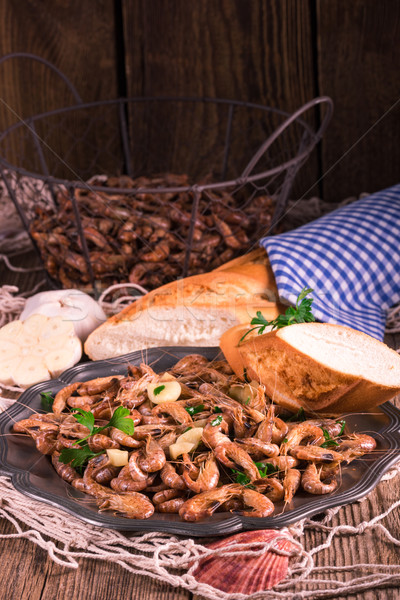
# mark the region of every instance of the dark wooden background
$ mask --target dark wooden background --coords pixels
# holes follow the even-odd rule
[[[364,192],[373,192],[399,182],[399,129],[400,3],[396,0],[218,0],[100,0],[91,3],[74,0],[1,0],[0,5],[0,56],[13,52],[31,52],[49,60],[70,78],[85,101],[103,100],[128,95],[185,95],[219,97],[261,103],[291,112],[317,95],[329,95],[335,103],[334,116],[321,144],[301,170],[292,195],[298,197],[318,194],[331,202]],[[32,68],[22,61],[13,61],[0,65],[0,130],[22,117],[71,104],[72,98],[66,87],[49,72]],[[110,138],[107,127],[99,126],[95,142],[100,147]],[[116,126],[110,116],[108,127]]]

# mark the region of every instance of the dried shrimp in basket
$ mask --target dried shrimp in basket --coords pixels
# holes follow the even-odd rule
[[[340,467],[375,449],[376,443],[372,436],[348,432],[344,419],[308,418],[301,410],[296,416],[274,405],[257,382],[244,383],[239,381],[225,361],[209,361],[201,355],[193,354],[180,359],[169,372],[157,373],[148,365],[130,366],[127,375],[110,376],[69,384],[56,394],[50,413],[33,415],[14,424],[13,432],[30,434],[40,452],[49,456],[58,475],[75,488],[94,497],[101,511],[110,511],[131,519],[147,519],[155,512],[177,514],[185,521],[199,521],[217,512],[234,512],[245,516],[266,517],[273,514],[277,504],[289,508],[298,489],[310,494],[327,494],[335,491],[340,483]]]

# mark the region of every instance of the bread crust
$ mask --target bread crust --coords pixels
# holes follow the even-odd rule
[[[358,376],[340,372],[308,356],[306,349],[299,351],[280,337],[280,329],[260,336],[255,335],[239,344],[239,340],[246,331],[246,327],[240,325],[222,334],[220,346],[226,358],[237,375],[242,378],[245,371],[248,378],[257,380],[265,385],[267,394],[277,403],[291,410],[297,410],[301,407],[307,411],[328,414],[339,414],[345,412],[355,412],[368,410],[394,397],[400,390],[400,386],[382,385]],[[306,326],[313,327],[313,323]]]
[[[232,315],[232,319],[238,322],[248,323],[258,310],[262,310],[268,319],[273,319],[286,308],[277,302],[277,291],[274,277],[264,250],[256,250],[245,260],[230,261],[228,269],[222,269],[172,282],[152,291],[123,309],[120,313],[111,317],[91,334],[85,342],[85,352],[91,359],[97,359],[95,341],[107,338],[109,333],[119,324],[123,322],[131,323],[134,328],[142,312],[160,309],[178,309],[182,307],[189,309],[202,309],[206,311],[223,311]],[[253,264],[252,258],[257,261]]]

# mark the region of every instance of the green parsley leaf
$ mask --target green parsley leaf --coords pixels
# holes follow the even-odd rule
[[[132,419],[126,418],[130,413],[130,409],[119,406],[114,412],[110,420],[106,426],[98,429],[103,429],[109,427],[113,427],[122,431],[128,435],[133,435],[134,431],[134,423]]]
[[[282,443],[287,443],[288,442],[288,438],[286,437],[284,438]]]
[[[343,433],[346,425],[346,421],[344,420],[340,420],[336,422],[339,424],[341,424],[341,429],[338,435],[339,438]]]
[[[331,446],[339,446],[339,443],[332,438],[331,437],[329,433],[326,429],[322,429],[324,437],[326,441],[320,445],[322,446],[320,447],[327,448]]]
[[[214,407],[214,411],[212,412],[217,413],[222,413],[222,412],[221,408],[217,407]]]
[[[192,429],[192,427],[188,427],[182,432],[185,433],[190,430]]]
[[[54,400],[54,397],[52,393],[48,392],[41,392],[40,395],[42,408],[47,412],[52,412],[52,408]]]
[[[59,461],[65,464],[71,464],[74,468],[78,468],[82,466],[89,460],[94,457],[104,453],[105,451],[97,453],[92,452],[87,443],[83,446],[75,449],[69,448],[63,448],[61,452],[59,457]]]
[[[220,424],[221,424],[222,420],[222,415],[218,415],[212,422],[211,420],[211,424],[212,426],[216,426]]]
[[[266,477],[269,475],[274,473],[280,469],[276,467],[271,463],[254,462],[257,467],[259,471],[260,476],[262,477]]]
[[[203,404],[202,404],[194,406],[186,407],[185,406],[185,410],[189,413],[189,415],[193,416],[203,411],[205,407]]]
[[[233,469],[231,469],[236,478],[235,479],[236,483],[246,486],[250,483],[250,478],[244,473],[240,471]]]
[[[249,405],[251,399],[249,395],[246,401],[245,400],[245,405]]]
[[[73,415],[78,422],[83,425],[87,427],[91,433],[93,432],[95,420],[93,413],[89,411],[86,411],[82,409],[77,408],[75,409],[74,410]]]
[[[156,387],[153,392],[155,396],[160,394],[165,388],[165,385],[163,384],[161,385]]]
[[[271,326],[273,330],[297,323],[311,322],[315,321],[315,317],[313,315],[311,310],[312,298],[306,298],[306,296],[314,290],[311,288],[303,288],[296,301],[296,307],[288,307],[284,315],[280,315],[273,320],[269,321],[265,319],[260,311],[257,311],[256,316],[252,319],[250,324],[255,326],[246,332],[239,341],[239,345],[249,333],[258,329],[258,335],[261,335],[265,330],[267,326]]]

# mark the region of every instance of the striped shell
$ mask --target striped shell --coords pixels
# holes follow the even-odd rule
[[[226,593],[248,594],[271,589],[287,576],[289,557],[270,550],[258,556],[246,555],[247,550],[243,550],[243,554],[230,557],[226,555],[222,556],[217,555],[200,560],[193,574],[196,580],[201,583],[205,583]],[[226,550],[233,544],[267,543],[279,537],[275,544],[276,548],[292,554],[298,553],[298,547],[288,539],[282,539],[282,534],[275,530],[259,530],[241,533],[207,545],[208,548],[216,549],[218,548]],[[252,550],[260,550],[261,546],[255,546]]]

